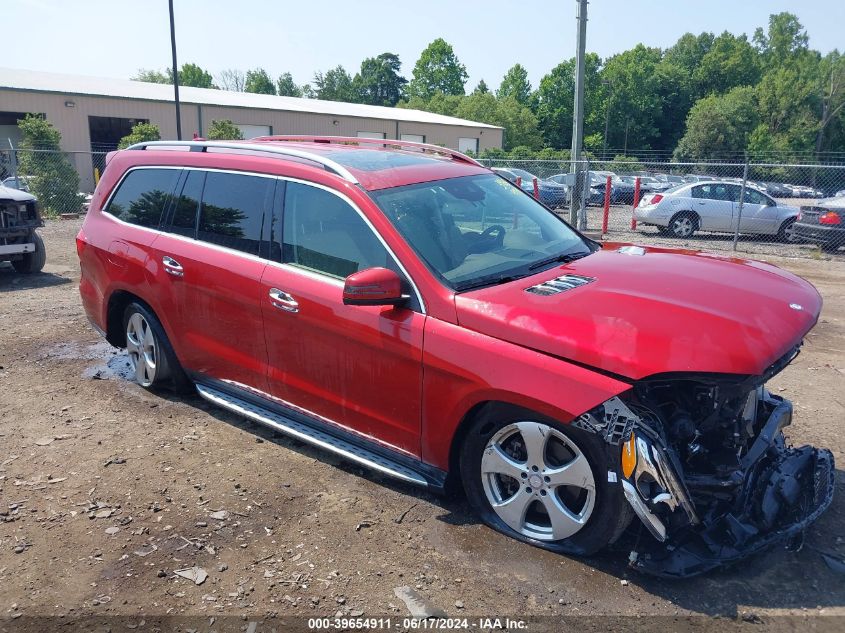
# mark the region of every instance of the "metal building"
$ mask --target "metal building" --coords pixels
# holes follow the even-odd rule
[[[495,126],[417,110],[289,97],[285,97],[179,86],[183,137],[202,136],[214,120],[228,119],[237,125],[245,138],[269,134],[313,134],[394,139],[433,143],[466,152],[502,147],[503,128]],[[163,139],[176,139],[175,111],[172,86],[125,80],[0,68],[0,149],[8,149],[10,140],[16,147],[20,138],[16,122],[27,113],[42,114],[62,134],[62,149],[72,153],[80,175],[82,189],[93,190],[94,152],[112,151],[136,122],[151,122],[159,127]]]

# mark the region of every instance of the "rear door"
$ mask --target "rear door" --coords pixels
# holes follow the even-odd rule
[[[259,301],[260,280],[267,261],[262,258],[262,237],[276,182],[275,178],[251,174],[195,169],[185,170],[180,193],[168,214],[163,233],[154,244],[154,256],[151,266],[162,297],[166,297],[166,309],[172,330],[171,339],[179,359],[187,369],[197,374],[266,391],[266,370],[267,360]]]
[[[422,376],[422,344],[425,317],[418,303],[409,307],[347,306],[342,301],[343,280],[348,274],[371,267],[388,267],[402,274],[395,260],[370,225],[348,199],[326,188],[290,181],[285,184],[283,234],[278,264],[268,264],[262,280],[261,297],[269,361],[269,382],[272,395],[285,404],[324,422],[336,424],[418,457],[419,452]]]
[[[731,226],[734,206],[725,183],[709,183],[693,186],[691,190],[693,201],[692,207],[701,220],[701,229],[711,231],[731,231]]]

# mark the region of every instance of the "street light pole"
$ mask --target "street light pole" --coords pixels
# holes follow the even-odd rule
[[[587,0],[576,0],[578,4],[577,14],[576,49],[576,68],[573,122],[573,130],[571,156],[572,160],[571,172],[577,174],[580,169],[581,152],[583,141],[583,119],[584,77],[587,17]],[[576,225],[581,196],[573,194],[573,201],[570,211],[570,223]],[[581,189],[584,185],[576,174],[575,193],[580,194]]]
[[[169,5],[170,27],[172,55],[172,68],[176,114],[176,124],[177,140],[182,140],[181,119],[179,93],[179,84],[175,32],[175,28],[173,0],[169,0]]]

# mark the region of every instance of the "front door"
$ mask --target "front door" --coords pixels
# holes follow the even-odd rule
[[[769,234],[776,234],[779,227],[777,223],[777,208],[774,201],[755,189],[746,187],[743,199],[741,224],[739,229],[744,233]],[[739,216],[739,207],[737,203],[737,216]]]
[[[419,449],[421,409],[423,329],[425,318],[419,307],[345,306],[342,301],[343,278],[354,272],[376,266],[398,268],[395,261],[369,225],[347,199],[327,189],[296,182],[287,182],[284,195],[280,262],[267,265],[260,283],[269,363],[268,375],[271,394],[284,404],[329,424],[335,424],[418,457]]]

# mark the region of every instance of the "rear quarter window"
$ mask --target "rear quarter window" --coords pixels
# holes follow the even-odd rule
[[[125,222],[151,228],[158,228],[162,214],[174,190],[180,173],[179,169],[154,169],[134,169],[127,174],[106,207],[105,212]]]

